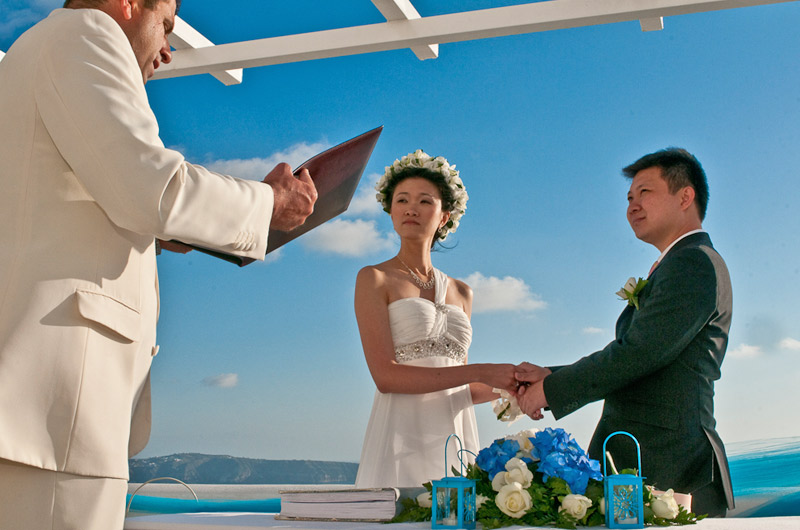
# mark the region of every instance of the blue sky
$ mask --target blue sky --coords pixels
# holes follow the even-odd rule
[[[142,457],[189,451],[261,458],[357,461],[375,389],[363,359],[353,309],[353,286],[359,268],[391,258],[399,248],[388,218],[374,200],[372,185],[387,163],[417,148],[446,157],[459,168],[470,196],[466,215],[448,250],[434,254],[434,266],[471,284],[475,292],[471,362],[567,363],[601,348],[613,338],[614,323],[624,304],[614,294],[630,276],[644,276],[659,252],[634,237],[625,219],[627,183],[619,169],[646,153],[672,145],[688,148],[704,164],[712,192],[705,226],[729,267],[734,288],[734,317],[722,380],[715,386],[718,429],[725,442],[799,436],[800,368],[800,261],[799,248],[800,56],[797,45],[800,5],[791,3],[665,18],[665,30],[645,33],[633,22],[441,45],[438,60],[419,61],[409,49],[246,70],[242,85],[226,87],[208,75],[150,82],[147,87],[166,144],[182,151],[189,160],[242,177],[260,179],[280,159],[296,164],[318,151],[381,124],[385,127],[349,213],[282,248],[267,261],[241,269],[198,253],[159,257],[162,304],[159,332],[160,352],[153,365],[154,422],[151,440]],[[369,0],[270,2],[246,0],[225,11],[209,0],[185,0],[181,17],[216,43],[380,22],[383,18]],[[509,427],[496,421],[487,405],[476,408],[482,442],[529,427],[564,426],[586,447],[601,409],[595,403],[561,421],[523,419]],[[7,51],[16,36],[60,4],[59,0],[5,1],[0,9],[0,50]],[[423,16],[518,2],[414,0]]]

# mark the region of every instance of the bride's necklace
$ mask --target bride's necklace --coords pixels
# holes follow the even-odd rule
[[[435,275],[431,270],[431,279],[428,281],[424,281],[407,265],[397,256],[398,261],[403,265],[410,274],[415,283],[422,289],[432,289],[435,285]]]

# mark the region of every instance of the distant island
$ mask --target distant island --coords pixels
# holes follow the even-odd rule
[[[199,484],[354,484],[358,467],[358,463],[305,460],[273,460],[242,458],[223,455],[210,455],[191,453],[180,453],[166,456],[129,460],[130,483],[142,483],[157,477],[172,477],[188,483]]]

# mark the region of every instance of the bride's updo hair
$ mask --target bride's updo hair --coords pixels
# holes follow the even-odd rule
[[[376,198],[382,205],[385,212],[390,213],[393,195],[398,184],[407,178],[423,178],[436,186],[440,193],[442,204],[442,210],[451,213],[448,222],[438,230],[434,241],[444,241],[449,233],[455,232],[466,209],[466,204],[468,196],[458,171],[443,157],[431,157],[422,151],[418,150],[394,162],[392,166],[386,166],[384,174],[376,186],[377,193]]]

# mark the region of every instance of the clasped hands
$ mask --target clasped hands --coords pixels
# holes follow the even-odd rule
[[[538,366],[530,363],[525,362],[513,367],[513,379],[500,387],[505,389],[515,397],[521,410],[530,417],[535,420],[539,420],[543,418],[543,414],[542,410],[548,406],[545,394],[543,388],[543,381],[552,372],[547,368]]]

